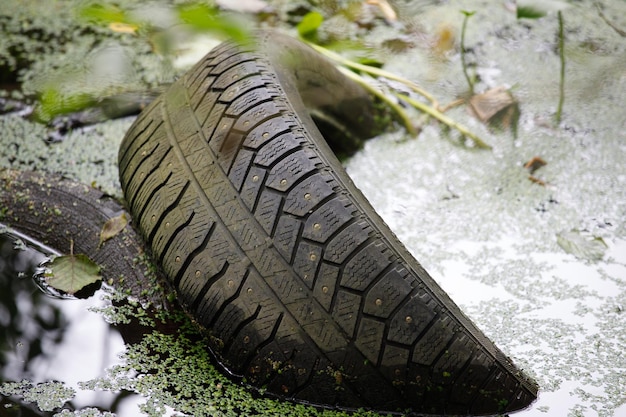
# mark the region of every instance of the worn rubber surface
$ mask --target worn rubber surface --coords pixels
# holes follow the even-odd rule
[[[536,398],[537,387],[477,329],[403,247],[349,178],[307,113],[305,104],[357,128],[367,127],[371,103],[363,90],[349,81],[313,51],[284,35],[261,33],[255,48],[225,43],[216,48],[142,113],[125,138],[119,153],[121,181],[132,216],[189,312],[211,333],[211,349],[225,369],[251,385],[292,400],[347,409],[362,407],[383,411],[423,414],[494,414],[524,408]]]

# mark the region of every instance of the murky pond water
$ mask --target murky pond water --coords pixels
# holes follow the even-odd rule
[[[71,402],[64,407],[79,409],[94,407],[124,415],[134,415],[139,397],[130,392],[115,393],[81,390],[78,383],[103,376],[107,368],[120,363],[119,354],[124,351],[124,342],[116,329],[105,321],[102,315],[93,310],[107,304],[99,294],[86,300],[54,298],[44,293],[35,283],[34,275],[39,265],[53,253],[38,245],[34,246],[26,237],[2,232],[0,239],[0,316],[1,327],[0,344],[0,381],[28,381],[33,384],[44,384],[51,381],[60,381],[65,389],[73,390],[75,395],[70,394]],[[51,411],[64,405],[68,397],[50,386],[49,396],[43,395],[32,397],[42,410]],[[14,401],[20,402],[20,396],[4,398],[2,404],[9,410]],[[46,415],[27,408],[22,410],[23,415]],[[47,396],[50,404],[44,403]]]
[[[379,136],[345,164],[350,175],[404,244],[481,329],[520,366],[536,378],[541,387],[539,401],[518,416],[626,416],[626,159],[626,42],[618,30],[626,30],[626,2],[614,0],[598,5],[590,1],[549,3],[563,10],[566,66],[565,99],[561,123],[553,122],[559,96],[558,18],[554,11],[540,19],[517,19],[507,2],[396,2],[406,25],[414,29],[400,37],[392,28],[376,28],[363,36],[377,46],[383,37],[410,43],[412,47],[399,53],[384,53],[385,69],[418,81],[444,104],[464,95],[467,89],[457,45],[464,9],[478,12],[468,20],[466,43],[471,74],[478,74],[477,93],[499,86],[509,87],[521,110],[518,132],[489,130],[462,107],[451,110],[449,114],[494,147],[490,152],[461,146],[454,130],[447,135],[433,120],[425,123],[418,138],[409,138],[402,132]],[[14,250],[14,239],[0,234],[0,339],[1,381],[63,382],[60,386],[77,390],[70,408],[98,407],[121,416],[137,415],[138,405],[147,399],[117,389],[134,385],[121,382],[92,389],[78,383],[109,376],[108,371],[126,360],[118,357],[125,349],[121,336],[93,307],[103,306],[99,295],[86,300],[56,300],[45,296],[31,283],[33,269],[45,256],[31,250]],[[45,128],[14,116],[0,117],[0,166],[65,172],[87,183],[95,181],[111,193],[118,193],[115,162],[117,146],[130,121],[117,121],[86,132],[73,132],[62,144],[42,146],[37,138],[45,135]],[[445,36],[452,36],[451,49],[434,53],[430,44]],[[547,162],[530,175],[524,164],[536,156]],[[208,389],[215,405],[224,381],[215,379]],[[40,65],[55,61],[48,54]],[[156,385],[135,389],[147,393]],[[207,412],[220,416],[219,407]]]

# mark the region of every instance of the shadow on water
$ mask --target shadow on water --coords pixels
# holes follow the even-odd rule
[[[21,239],[6,233],[0,233],[0,383],[29,380],[32,384],[48,381],[60,381],[77,390],[77,395],[63,407],[72,410],[91,407],[119,413],[129,397],[136,395],[126,391],[114,393],[104,392],[82,392],[74,385],[82,379],[99,376],[108,365],[114,363],[123,346],[119,333],[98,314],[87,314],[88,308],[102,302],[96,296],[88,300],[59,300],[44,294],[36,285],[33,278],[39,264],[47,259],[47,255],[25,244]],[[60,410],[40,411],[37,406],[13,397],[0,396],[0,416],[51,416]]]

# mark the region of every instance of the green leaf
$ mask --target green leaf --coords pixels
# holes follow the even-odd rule
[[[518,6],[517,9],[517,18],[519,19],[523,18],[532,19],[536,19],[545,16],[547,13],[544,11],[539,10],[534,7],[530,6]]]
[[[246,43],[250,38],[250,31],[240,22],[234,19],[219,13],[218,9],[214,8],[202,3],[190,3],[179,6],[177,9],[179,19],[191,28],[200,32],[212,32],[240,43]]]
[[[577,230],[572,230],[570,231],[562,232],[557,234],[557,243],[565,252],[571,254],[580,259],[591,261],[598,261],[602,259],[608,246],[601,237],[598,237],[587,234]]]
[[[316,33],[318,29],[324,20],[324,16],[317,11],[313,11],[306,14],[298,24],[297,27],[298,32],[301,37],[307,39],[311,39]]]
[[[550,13],[560,11],[570,6],[567,2],[558,0],[517,0],[517,19],[525,18],[530,19],[535,19],[543,17]]]
[[[83,110],[93,105],[96,101],[91,94],[80,92],[72,94],[64,94],[55,88],[48,88],[41,93],[38,105],[35,110],[35,117],[40,121],[46,123],[58,116]]]
[[[126,212],[124,212],[118,216],[108,219],[105,223],[101,230],[100,236],[100,240],[99,247],[106,241],[114,237],[118,234],[125,228],[128,223]]]
[[[101,282],[100,267],[84,254],[79,254],[75,255],[67,255],[55,257],[47,267],[44,277],[47,285],[58,291],[68,295],[74,295],[81,290],[90,285]]]
[[[122,23],[130,23],[126,12],[115,5],[109,4],[94,3],[86,6],[78,10],[78,16],[87,21],[91,21],[103,24],[107,24],[119,22]]]

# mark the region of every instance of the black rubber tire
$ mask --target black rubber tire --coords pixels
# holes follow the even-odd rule
[[[537,387],[477,329],[403,247],[350,179],[307,113],[303,99],[341,120],[342,115],[352,117],[345,125],[368,127],[372,104],[365,91],[339,73],[333,66],[306,46],[284,35],[261,33],[255,49],[225,42],[211,52],[142,113],[124,139],[119,156],[121,182],[132,216],[189,312],[211,333],[211,349],[228,373],[245,378],[246,383],[292,400],[345,409],[364,407],[382,411],[427,414],[496,414],[524,408],[536,398]]]

